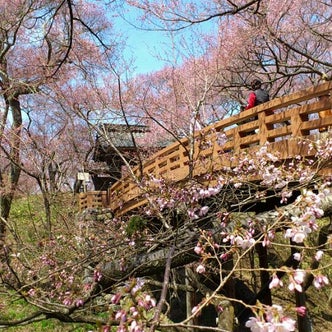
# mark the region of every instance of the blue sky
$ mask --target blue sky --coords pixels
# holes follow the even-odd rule
[[[114,21],[116,30],[120,31],[124,38],[127,38],[127,46],[124,55],[127,59],[134,58],[136,67],[135,73],[146,73],[160,69],[164,66],[163,62],[157,59],[156,55],[165,47],[165,43],[167,40],[165,33],[158,31],[148,31],[139,29],[131,24],[137,24],[137,18],[138,12],[131,7],[130,12],[122,13],[121,7],[119,10],[120,16]],[[125,18],[121,17],[125,15]]]
[[[127,44],[127,56],[133,56],[135,60],[135,66],[137,67],[135,71],[137,73],[146,73],[158,70],[162,68],[164,64],[162,61],[157,59],[156,54],[162,50],[165,46],[166,39],[161,32],[151,31],[144,31],[133,28],[128,25],[126,32],[128,37]]]
[[[167,47],[166,43],[169,42],[169,38],[165,32],[149,30],[143,30],[135,27],[134,24],[139,25],[138,17],[140,12],[132,7],[121,6],[117,8],[118,15],[114,21],[115,25],[115,29],[123,34],[124,38],[127,38],[127,47],[124,54],[127,59],[134,58],[136,67],[135,72],[136,74],[147,73],[161,69],[167,64],[156,57],[159,54],[163,56]],[[200,29],[205,32],[210,32],[216,29],[215,21],[210,21],[203,24],[199,24]],[[188,37],[193,31],[189,28],[180,31],[176,33],[176,37],[183,36]]]

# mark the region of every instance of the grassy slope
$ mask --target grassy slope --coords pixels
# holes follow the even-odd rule
[[[20,230],[20,237],[24,241],[36,240],[44,235],[40,233],[40,226],[44,217],[40,197],[36,196],[35,197],[21,198],[16,200],[12,210],[11,219],[11,226]],[[307,292],[308,300],[307,302],[314,321],[314,331],[321,332],[332,331],[332,309],[328,307],[327,302],[331,287],[327,287],[319,291],[315,290],[312,286]],[[18,320],[24,318],[35,309],[27,304],[22,300],[9,296],[5,290],[0,288],[0,320]],[[93,326],[76,324],[67,324],[54,320],[43,320],[26,326],[6,328],[6,331],[22,331],[26,332],[51,331],[97,331]],[[75,203],[71,196],[62,196],[58,200],[57,208],[54,209],[54,216],[73,221],[73,215],[78,211],[75,211]],[[274,298],[276,303],[295,306],[294,301],[294,296],[285,289],[274,292]],[[283,255],[285,251],[282,246],[281,249],[273,253],[280,258],[278,260],[282,261],[286,258]],[[324,256],[325,264],[331,263],[331,257],[327,255]],[[332,269],[330,268],[328,275],[332,282]],[[283,284],[287,285],[287,279],[285,279]]]

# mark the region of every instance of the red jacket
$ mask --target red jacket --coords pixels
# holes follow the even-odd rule
[[[248,99],[248,103],[246,107],[245,106],[245,110],[252,108],[256,105],[256,94],[253,92],[252,91],[249,95]]]

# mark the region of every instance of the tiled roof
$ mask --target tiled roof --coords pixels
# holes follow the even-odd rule
[[[99,145],[105,148],[110,146],[110,141],[116,148],[134,148],[132,137],[132,135],[135,139],[143,137],[145,132],[148,132],[148,127],[140,125],[132,125],[128,126],[124,124],[104,124],[100,131],[105,132],[105,135],[101,135],[97,137],[97,141]]]

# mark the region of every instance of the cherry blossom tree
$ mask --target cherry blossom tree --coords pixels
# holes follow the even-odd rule
[[[328,181],[315,181],[315,191],[308,190],[313,180],[312,167],[295,159],[292,167],[278,167],[274,165],[278,156],[267,152],[266,147],[262,147],[254,156],[243,155],[235,174],[228,175],[221,171],[218,185],[205,187],[193,179],[181,187],[163,180],[151,178],[145,185],[153,202],[138,214],[115,218],[110,211],[85,211],[75,223],[66,223],[66,227],[62,227],[60,222],[54,225],[54,238],[38,239],[38,245],[34,242],[11,245],[11,258],[3,268],[2,280],[10,285],[16,294],[40,309],[32,315],[25,318],[26,323],[42,316],[72,322],[102,324],[106,330],[116,325],[118,330],[162,330],[166,331],[210,326],[212,331],[235,330],[233,310],[240,321],[240,331],[247,327],[253,330],[270,328],[294,331],[296,326],[295,315],[309,318],[309,304],[300,297],[316,288],[323,297],[330,282],[326,273],[329,268],[329,245],[328,224],[325,219],[325,227],[319,228],[322,216],[329,216],[331,207],[331,194]],[[288,290],[298,298],[296,304],[290,301],[284,306],[280,297],[273,295],[281,289]],[[275,263],[268,266],[262,265],[264,254],[263,248],[277,255]],[[253,173],[265,179],[258,190],[255,184],[245,182],[246,177]],[[183,312],[184,292],[191,294],[189,317]],[[90,312],[90,307],[104,311],[107,306],[108,317],[100,320]],[[209,313],[214,317],[220,316],[218,326],[203,319]],[[323,145],[318,152],[324,152],[324,158],[330,159],[330,149]],[[253,252],[262,253],[259,263],[249,259]],[[300,319],[305,326],[299,329],[305,331],[312,325],[309,320]],[[9,228],[17,237],[21,232],[9,224]],[[292,185],[295,179],[301,179],[297,186]],[[158,209],[160,218],[156,218],[154,209]],[[319,239],[311,236],[319,231]],[[270,208],[276,204],[280,205],[276,210]],[[9,324],[21,324],[15,320]],[[255,196],[249,193],[255,189]]]
[[[1,263],[1,279],[14,293],[14,297],[23,299],[37,310],[20,321],[1,321],[0,326],[18,325],[51,318],[70,323],[89,323],[106,331],[184,331],[193,330],[232,331],[249,329],[253,331],[311,331],[310,304],[305,297],[310,291],[327,299],[325,286],[329,285],[330,226],[331,202],[330,180],[312,172],[331,160],[331,138],[329,132],[311,147],[316,151],[317,165],[309,165],[299,156],[285,164],[278,165],[279,155],[269,153],[265,145],[253,153],[240,155],[237,168],[220,171],[217,183],[206,186],[190,174],[181,186],[161,178],[138,176],[102,128],[104,122],[147,125],[152,129],[145,139],[133,141],[137,149],[136,161],[143,166],[147,145],[153,151],[156,146],[188,137],[190,162],[195,162],[195,143],[211,144],[198,134],[200,128],[237,110],[245,98],[245,87],[253,74],[272,86],[271,98],[316,82],[320,76],[329,78],[331,66],[328,49],[331,38],[327,25],[330,5],[326,2],[283,1],[245,1],[181,2],[131,1],[127,3],[143,10],[145,22],[157,23],[172,32],[207,21],[216,22],[218,34],[215,38],[204,36],[199,53],[191,52],[189,43],[174,44],[175,48],[186,45],[180,66],[171,65],[156,73],[127,79],[123,65],[113,65],[110,51],[114,51],[101,33],[108,25],[99,9],[84,2],[34,2],[38,7],[22,1],[17,4],[26,5],[18,35],[27,43],[11,50],[3,57],[1,74],[10,84],[2,93],[10,102],[4,112],[1,135],[4,164],[1,175],[10,167],[36,180],[45,198],[64,182],[54,180],[54,175],[61,177],[68,168],[86,160],[90,145],[87,139],[97,131],[124,160],[132,179],[146,195],[148,204],[131,215],[117,217],[110,211],[86,211],[74,217],[73,211],[57,216],[56,222],[48,225],[49,235],[22,241],[25,230],[8,217],[9,209],[3,216],[3,224],[9,229],[10,237],[4,248],[4,259]],[[38,62],[22,55],[34,37]],[[14,131],[9,130],[6,110],[15,114]],[[32,21],[38,29],[28,36],[25,29],[30,30]],[[258,183],[248,181],[250,175],[263,179]],[[33,10],[46,20],[34,21]],[[22,120],[22,110],[26,110],[29,123]],[[14,192],[10,190],[4,195],[10,201]],[[18,15],[10,16],[15,29]],[[13,190],[18,183],[8,178]],[[17,73],[12,58],[19,62]],[[283,299],[290,291],[291,299]],[[7,179],[2,175],[3,187]]]
[[[6,136],[9,141],[7,154],[10,158],[10,171],[8,176],[1,170],[1,184],[2,188],[7,178],[9,187],[1,197],[1,216],[6,219],[9,215],[12,200],[20,175],[20,151],[24,109],[31,105],[35,95],[43,95],[47,98],[55,98],[57,87],[62,85],[67,81],[75,81],[74,77],[78,79],[99,66],[102,57],[110,59],[109,55],[111,50],[115,56],[115,43],[109,38],[101,37],[106,31],[110,31],[111,24],[103,18],[103,11],[101,7],[83,2],[74,4],[70,1],[36,1],[32,3],[29,1],[19,0],[10,5],[5,1],[1,2],[1,73],[2,116],[0,138],[2,143],[6,128],[12,127],[10,136]],[[1,226],[1,235],[5,231],[3,223]]]
[[[331,74],[331,64],[329,22],[331,14],[331,6],[325,1],[284,1],[281,6],[278,1],[211,1],[207,3],[199,1],[168,1],[161,3],[157,1],[146,1],[127,1],[128,5],[133,6],[142,11],[142,21],[141,26],[145,28],[165,30],[179,33],[196,25],[208,23],[212,26],[216,26],[219,31],[219,38],[210,39],[211,49],[206,48],[206,52],[214,53],[224,65],[219,82],[221,88],[226,86],[230,88],[248,86],[251,76],[258,76],[271,87],[271,96],[305,86],[310,82],[315,83],[321,78],[329,78]],[[231,97],[236,97],[237,89],[228,89],[235,92]],[[200,45],[199,38],[191,45]]]

